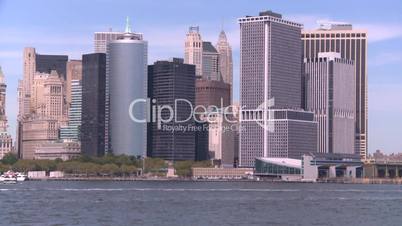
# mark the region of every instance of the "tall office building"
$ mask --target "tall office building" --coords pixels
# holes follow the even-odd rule
[[[197,26],[195,27],[191,27],[190,26],[189,31],[186,35],[185,46],[185,52],[184,63],[187,64],[192,64],[196,66],[196,75],[197,77],[201,77],[203,73],[202,69],[203,49],[203,44],[202,40],[201,35],[199,32],[199,27]]]
[[[148,92],[151,99],[155,100],[157,105],[168,105],[175,109],[175,115],[176,119],[173,119],[169,122],[152,122],[150,126],[150,145],[151,157],[160,158],[173,161],[180,160],[195,160],[195,130],[177,130],[172,131],[168,129],[181,127],[190,129],[196,125],[193,118],[187,119],[193,114],[192,109],[188,103],[180,102],[175,106],[175,100],[184,99],[194,105],[195,99],[195,65],[183,64],[183,59],[174,58],[170,61],[158,61],[148,67]],[[162,113],[163,118],[167,118],[164,111]]]
[[[202,47],[202,79],[207,80],[211,80],[222,81],[222,79],[220,71],[220,67],[219,62],[220,64],[220,59],[219,57],[220,55],[213,45],[209,42],[203,42]]]
[[[67,120],[67,115],[65,102],[64,79],[59,76],[56,70],[53,70],[49,73],[42,73],[36,72],[34,77],[31,95],[32,110],[32,114],[34,114],[59,120],[59,121],[63,121]]]
[[[35,148],[43,143],[52,142],[58,139],[58,134],[59,128],[67,123],[67,117],[65,103],[64,79],[59,76],[56,70],[53,70],[49,73],[45,73],[35,72],[33,82],[31,89],[31,107],[32,111],[21,118],[20,119],[18,128],[23,131],[18,131],[19,145],[20,150],[18,151],[23,159],[34,159]]]
[[[219,36],[218,42],[217,43],[215,47],[219,54],[219,66],[221,75],[223,82],[227,83],[231,85],[231,93],[230,98],[232,102],[233,98],[233,64],[232,53],[232,49],[227,39],[225,32],[222,30]]]
[[[66,74],[67,72],[66,81],[66,88],[65,86],[66,92],[66,99],[68,108],[70,107],[72,96],[71,92],[72,92],[71,88],[72,84],[72,80],[82,80],[82,61],[80,60],[71,60],[67,62],[67,69]]]
[[[293,156],[290,152],[295,151],[285,146],[277,148],[285,144],[285,140],[277,140],[274,147],[272,141],[278,131],[277,124],[277,117],[290,123],[295,120],[302,121],[303,125],[299,125],[299,131],[308,128],[308,132],[295,133],[289,124],[283,124],[283,130],[286,134],[280,136],[307,136],[299,138],[288,138],[288,140],[312,140],[315,127],[311,117],[302,116],[309,113],[298,114],[286,109],[301,109],[301,94],[302,48],[300,38],[302,25],[294,22],[283,19],[281,15],[270,11],[260,13],[259,16],[249,16],[237,19],[240,25],[240,102],[242,108],[241,112],[240,151],[240,166],[253,166],[255,158],[264,157]],[[311,146],[303,151],[315,151],[313,142]],[[276,109],[277,113],[272,111]]]
[[[56,70],[58,75],[65,80],[66,80],[66,68],[68,59],[68,55],[48,55],[36,54],[35,59],[36,67],[35,65],[36,72],[46,73],[50,73],[52,70]]]
[[[93,54],[86,54],[82,56],[82,68],[83,72],[82,85],[82,112],[80,134],[81,148],[82,154],[89,156],[103,156],[105,151],[105,112],[106,78],[106,54],[102,53],[95,53]]]
[[[342,58],[354,61],[355,68],[356,102],[355,149],[356,154],[360,154],[361,158],[365,159],[367,157],[368,143],[368,102],[367,69],[367,30],[353,29],[351,24],[337,23],[323,23],[319,29],[310,31],[302,31],[303,53],[304,58],[312,59],[318,57],[318,53],[323,52],[336,52],[340,53]]]
[[[236,126],[237,124],[231,114],[226,114],[217,110],[216,112],[211,112],[208,114],[209,130],[209,140],[208,144],[209,148],[209,154],[210,158],[215,160],[219,162],[221,167],[230,168],[234,167],[235,149],[235,139],[237,131]]]
[[[319,53],[317,58],[304,60],[305,76],[306,90],[305,88],[306,98],[306,110],[314,112],[315,119],[318,123],[318,152],[325,153],[331,153],[354,154],[355,135],[354,134],[355,112],[355,87],[354,66],[353,61],[341,58],[340,53],[329,53]]]
[[[202,79],[197,79],[195,88],[196,92],[195,102],[196,106],[203,106],[207,108],[212,107],[210,106],[215,106],[219,109],[227,106],[231,104],[230,93],[230,84],[224,83],[223,81],[219,81]]]
[[[107,53],[107,46],[111,41],[118,40],[116,39],[124,34],[124,32],[118,32],[110,30],[106,32],[95,32],[94,35],[94,52],[97,53]],[[143,38],[142,34],[138,33],[133,33],[133,35],[137,36],[137,38],[141,40]]]
[[[145,120],[147,111],[146,104],[141,102],[131,107],[132,102],[138,100],[146,100],[147,96],[147,42],[139,38],[139,36],[131,32],[130,26],[127,22],[125,33],[116,40],[109,42],[107,56],[107,96],[106,105],[108,124],[106,134],[110,139],[110,143],[107,144],[109,149],[115,154],[122,154],[140,156],[144,156],[147,148],[147,126],[146,122],[136,122],[132,120],[131,116],[141,120]]]
[[[81,80],[72,80],[71,83],[71,105],[68,112],[68,125],[60,128],[60,139],[64,141],[79,141],[80,136],[79,132],[80,132],[81,121],[82,109],[82,89]]]
[[[19,85],[18,89],[19,91],[18,97],[19,107],[19,117],[23,117],[24,115],[29,114],[33,111],[35,107],[32,102],[32,88],[34,84],[34,77],[37,72],[42,73],[49,74],[52,70],[56,71],[58,76],[59,76],[65,80],[66,78],[66,67],[68,59],[68,56],[64,55],[47,55],[37,54],[35,48],[30,47],[26,47],[24,50],[24,64],[23,62],[24,74],[23,79]]]
[[[7,133],[8,123],[6,115],[6,90],[5,77],[2,71],[1,67],[0,66],[0,159],[2,159],[6,154],[11,152],[12,150],[13,152],[13,144],[11,135]]]

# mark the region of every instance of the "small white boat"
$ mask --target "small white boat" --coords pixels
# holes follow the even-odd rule
[[[27,176],[21,173],[17,173],[16,180],[16,181],[21,182],[26,180],[27,178]]]
[[[7,172],[0,176],[0,181],[1,181],[5,184],[13,184],[17,183],[17,176],[14,172],[10,171]]]

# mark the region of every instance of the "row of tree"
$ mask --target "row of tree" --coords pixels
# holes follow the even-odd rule
[[[9,153],[0,160],[0,173],[10,170],[21,172],[36,171],[62,171],[67,174],[72,174],[84,176],[130,176],[142,174],[143,175],[148,175],[165,176],[168,169],[168,162],[162,159],[154,158],[149,158],[141,159],[133,156],[121,155],[117,156],[113,155],[108,155],[101,157],[93,157],[83,156],[77,159],[65,161],[60,159],[52,160],[27,160],[19,159],[13,154]],[[191,167],[213,167],[210,161],[197,162],[193,161],[175,161],[173,166],[177,175],[181,177],[187,177],[191,176]]]

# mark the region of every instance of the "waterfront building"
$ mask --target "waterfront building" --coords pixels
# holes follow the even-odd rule
[[[341,154],[319,153],[310,153],[302,155],[302,159],[284,158],[257,158],[255,162],[255,168],[254,175],[263,178],[277,178],[286,181],[305,181],[314,182],[318,180],[339,179],[361,178],[363,175],[363,170],[362,166],[363,164],[358,155],[352,154]]]
[[[81,124],[82,106],[82,89],[81,80],[72,80],[71,83],[71,105],[68,112],[68,125],[60,128],[60,139],[62,140],[75,141],[79,141],[80,135],[79,133]]]
[[[96,53],[92,54],[86,54],[82,56],[83,71],[82,86],[82,112],[80,132],[80,137],[82,154],[89,156],[103,156],[105,149],[105,114],[106,68],[106,54],[102,53]]]
[[[253,168],[206,168],[194,167],[196,168],[192,168],[192,175],[194,179],[246,179],[253,176]]]
[[[22,133],[21,140],[21,159],[34,159],[35,149],[40,145],[51,142],[56,142],[58,139],[58,132],[60,126],[58,120],[40,116],[32,116],[29,118],[24,118],[21,124],[21,129]]]
[[[218,42],[215,46],[216,49],[219,54],[219,70],[221,75],[222,81],[231,85],[231,90],[230,99],[232,102],[233,98],[233,64],[232,53],[232,49],[227,39],[226,34],[223,30],[222,30],[219,36]]]
[[[183,59],[174,58],[169,61],[158,61],[148,67],[148,92],[150,100],[155,100],[155,105],[171,106],[174,110],[175,118],[168,122],[158,122],[159,119],[155,122],[150,123],[150,138],[149,136],[150,145],[148,149],[149,153],[148,157],[160,158],[173,161],[180,160],[195,160],[195,123],[192,114],[192,108],[190,104],[193,106],[195,102],[195,65],[183,64]],[[169,113],[161,112],[161,115],[164,119],[169,118]],[[179,100],[176,105],[175,100],[183,99],[189,101],[185,103]],[[174,129],[179,127],[187,129]]]
[[[248,16],[238,19],[240,26],[240,106],[242,106],[240,123],[242,128],[240,132],[240,166],[253,167],[255,158],[262,157],[283,157],[296,156],[300,158],[299,154],[309,151],[316,151],[316,124],[313,120],[313,113],[301,111],[302,99],[302,85],[301,81],[302,61],[302,48],[300,38],[302,25],[282,18],[282,15],[269,11],[262,12],[257,16]],[[286,140],[295,142],[304,140],[303,149],[298,150],[291,145],[287,145]]]
[[[330,22],[326,23],[322,23],[319,29],[315,30],[304,30],[301,35],[303,46],[303,57],[310,59],[317,58],[319,52],[337,52],[341,54],[341,58],[351,60],[354,62],[355,72],[356,97],[355,105],[356,103],[355,148],[355,152],[359,154],[363,160],[367,157],[368,147],[368,103],[367,52],[368,38],[367,31],[362,29],[354,29],[351,24]]]
[[[106,86],[107,90],[106,97],[106,107],[107,127],[104,135],[110,139],[105,145],[107,150],[117,155],[124,154],[129,155],[142,156],[146,156],[147,140],[147,123],[145,122],[147,109],[145,101],[147,97],[147,42],[143,40],[137,35],[131,32],[131,27],[127,22],[125,33],[109,43],[107,51],[107,77]],[[131,103],[136,100],[141,101],[132,107]],[[144,121],[133,121],[131,117],[135,118]]]
[[[7,86],[5,83],[5,77],[3,73],[1,66],[0,69],[0,159],[1,159],[8,153],[12,152],[13,150],[13,143],[11,135],[9,134],[7,130],[8,126],[8,122],[6,114],[6,90]]]
[[[318,124],[318,152],[325,153],[346,153],[351,154],[355,153],[355,102],[356,98],[355,85],[354,66],[353,61],[341,58],[340,53],[319,53],[317,58],[309,59],[304,59],[305,81],[305,95],[306,110],[314,112],[314,117]]]
[[[69,141],[71,142],[54,142],[44,143],[39,145],[35,148],[34,159],[41,160],[53,160],[60,159],[64,161],[75,159],[79,157],[80,157],[81,152],[80,147],[80,143],[78,142],[73,142]]]

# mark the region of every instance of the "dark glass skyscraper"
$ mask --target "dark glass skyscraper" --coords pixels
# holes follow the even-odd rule
[[[36,54],[36,71],[39,72],[46,73],[50,73],[52,69],[53,70],[56,70],[60,77],[66,79],[66,68],[68,59],[68,55],[46,55]]]
[[[106,54],[102,53],[95,53],[93,54],[87,54],[82,57],[82,67],[83,72],[82,81],[82,122],[80,134],[81,138],[81,150],[84,155],[93,156],[100,156],[104,155],[105,135],[105,100],[106,78]]]
[[[148,67],[148,77],[149,89],[148,94],[151,99],[155,99],[158,106],[163,105],[168,105],[175,109],[175,114],[178,121],[185,121],[183,122],[176,122],[174,119],[169,122],[159,124],[156,122],[151,123],[150,127],[149,153],[151,157],[162,158],[166,160],[195,160],[195,131],[193,129],[195,125],[193,118],[186,120],[192,114],[192,110],[188,103],[194,104],[195,100],[195,65],[183,64],[183,59],[174,58],[172,61],[158,61]],[[169,117],[169,111],[162,111],[161,114],[164,119]],[[181,101],[175,105],[175,100],[184,99],[189,103]]]

